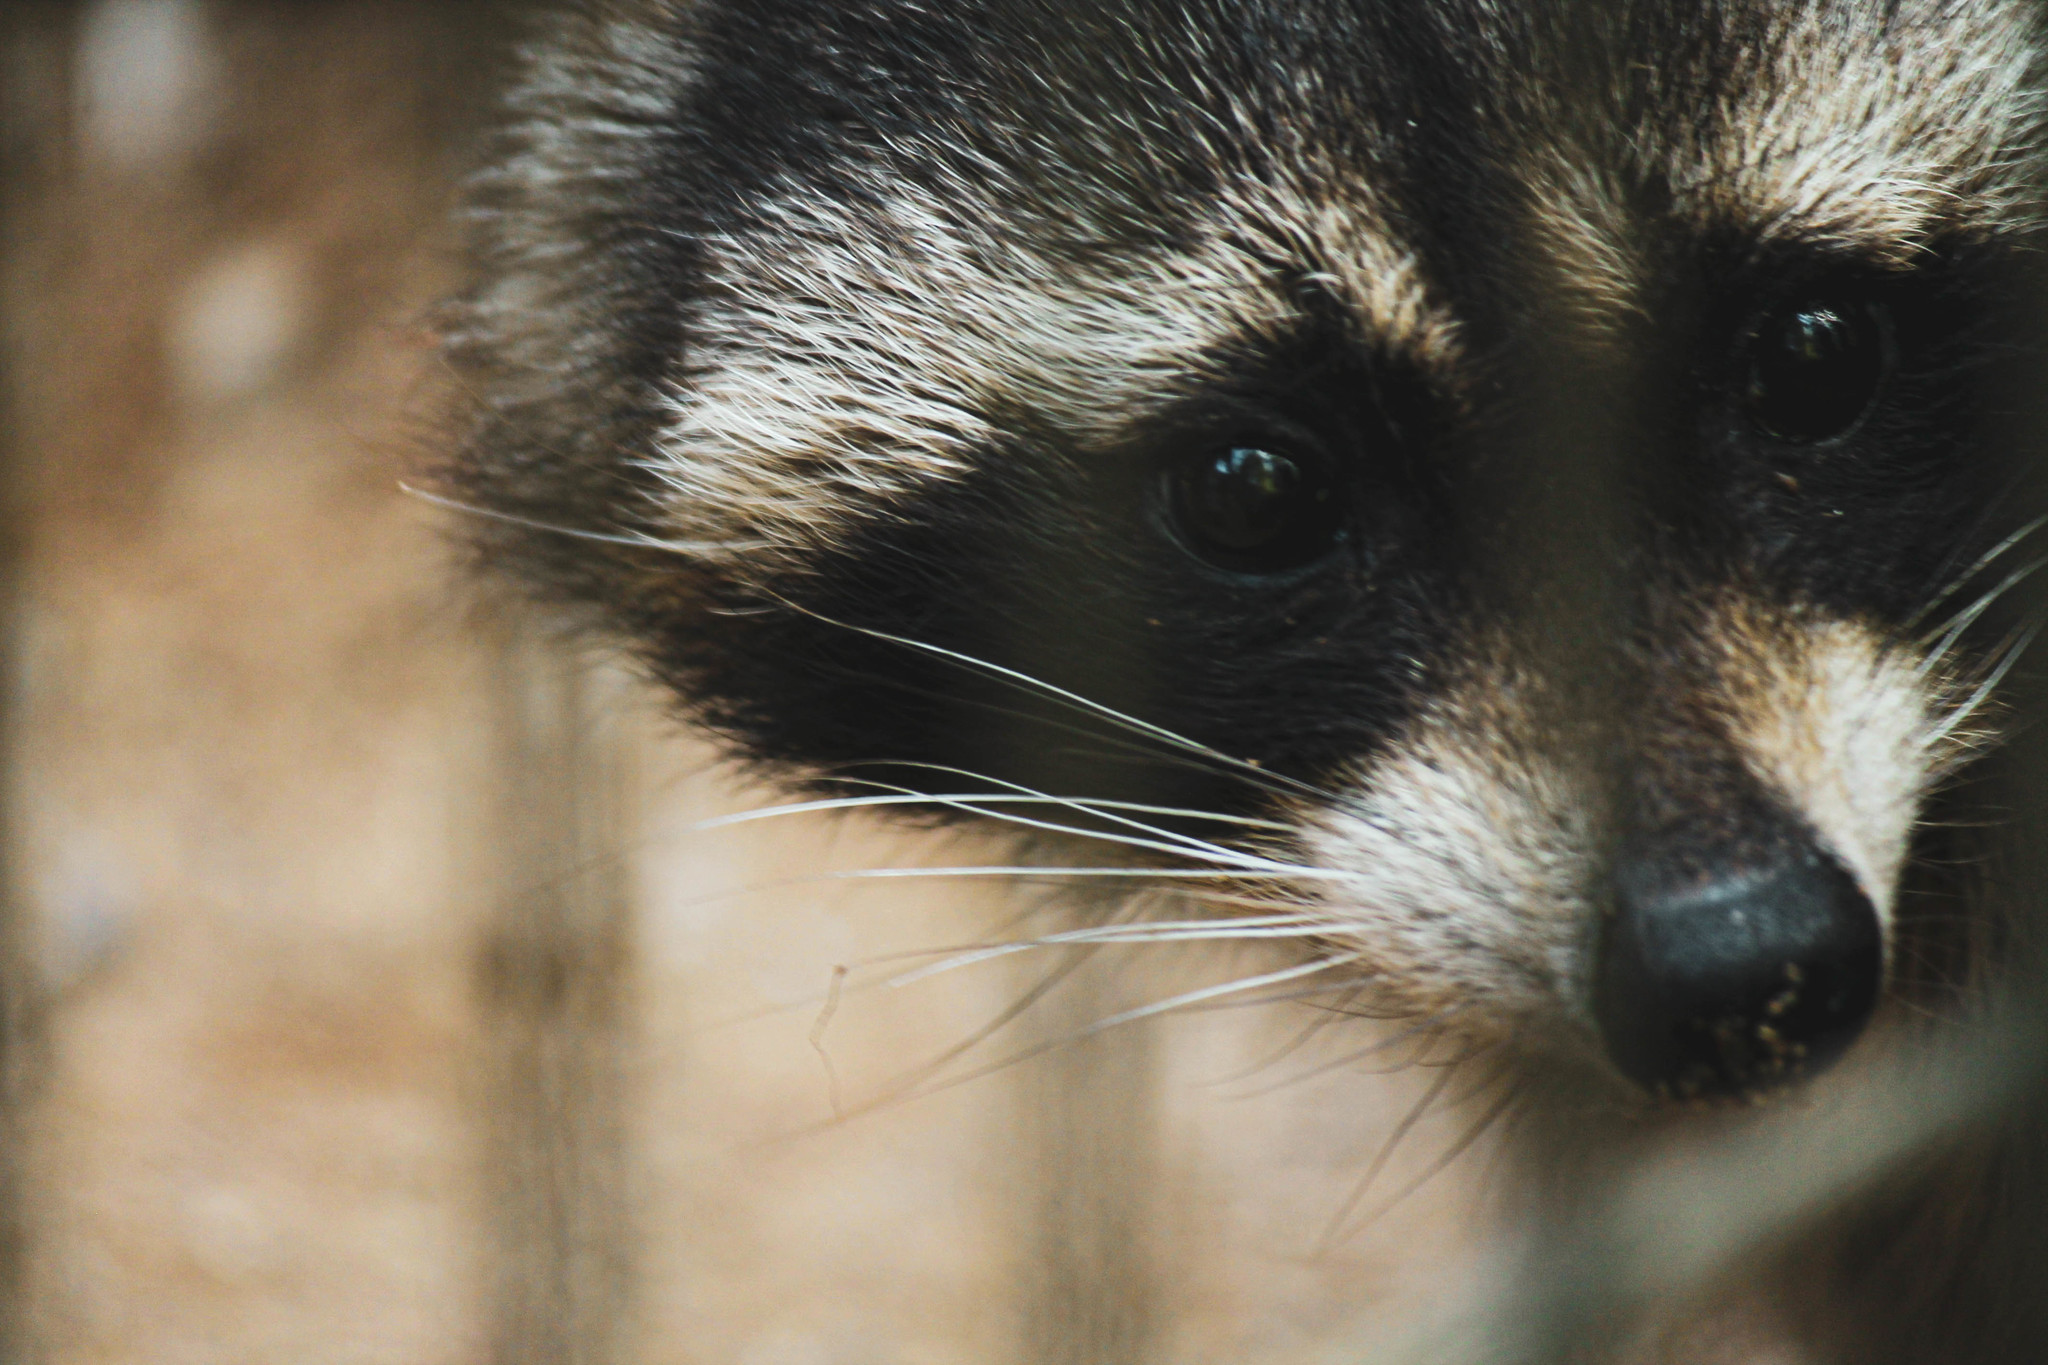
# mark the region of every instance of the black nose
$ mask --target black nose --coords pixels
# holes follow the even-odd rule
[[[1859,1034],[1876,1004],[1882,980],[1882,932],[1874,908],[1847,872],[1828,855],[1806,844],[1759,867],[1743,867],[1708,876],[1675,878],[1653,860],[1625,861],[1616,873],[1616,907],[1600,951],[1595,1013],[1611,1058],[1622,1072],[1657,1093],[1683,1097],[1766,1091],[1833,1062]]]

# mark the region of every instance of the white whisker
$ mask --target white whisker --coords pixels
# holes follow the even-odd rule
[[[1996,664],[1974,690],[1969,698],[1933,731],[1933,740],[1937,743],[1945,741],[1970,720],[1983,705],[2038,636],[2046,623],[2038,621],[2019,632],[2003,652]]]
[[[893,1103],[918,1099],[963,1084],[1121,1026],[1212,1000],[1346,966],[1363,958],[1363,952],[1352,952],[1234,981],[1202,988],[1110,1015],[1056,1038],[1045,1040],[960,1074],[923,1086],[894,1090],[869,1101],[834,1119],[835,1124]]]
[[[889,795],[822,799],[757,809],[700,821],[685,827],[684,832],[702,832],[764,819],[816,812],[947,801],[974,801],[990,804],[1053,804],[1091,811],[1118,811],[1214,821],[1283,832],[1290,828],[1282,823],[1182,808],[1085,798],[1027,795],[960,793],[929,795],[905,793]],[[848,778],[838,780],[881,786],[868,780]]]
[[[1103,838],[1137,847],[1149,847],[1180,856],[1237,866],[1268,868],[1292,865],[1280,860],[1176,831],[1160,828],[1107,809],[1091,810],[1083,807],[1079,813],[1097,815],[1101,818],[1140,832],[1141,837],[1119,836],[1085,828],[1047,823],[1045,828],[1088,838]]]
[[[1364,951],[1353,951],[1244,979],[1189,991],[1162,1001],[1124,1011],[1091,1024],[1075,1035],[1077,1041],[1108,1029],[1187,1006],[1349,965],[1366,957]]]
[[[1923,607],[1904,622],[1904,628],[1909,630],[1915,628],[1930,615],[1944,605],[1974,577],[2016,546],[2048,524],[2048,516],[2042,516],[2031,521],[2008,536],[1986,552],[1965,571],[1949,580]]]
[[[1360,979],[1326,983],[1252,998],[1202,1006],[1202,1012],[1241,1009],[1296,1002],[1344,990],[1356,995],[1363,985]],[[1320,1007],[1332,1018],[1378,1017],[1351,1008],[1348,1001],[1341,1005]]]
[[[1976,600],[1970,607],[1952,619],[1917,670],[1923,677],[1945,658],[1965,632],[2008,591],[2048,564],[2048,556],[2030,562],[2016,570],[1991,590]]]
[[[969,866],[964,867],[855,869],[759,881],[675,900],[674,909],[693,909],[741,897],[845,881],[936,878],[1008,878],[1025,885],[1038,881],[1054,887],[1074,879],[1119,879],[1173,886],[1177,894],[1183,894],[1177,882],[1290,882],[1337,879],[1349,875],[1332,870],[1282,868],[1271,871],[1205,867],[1201,868]],[[1271,909],[1271,901],[1246,901],[1255,908]]]
[[[577,539],[689,555],[712,554],[763,549],[770,544],[764,540],[677,541],[636,532],[602,532],[564,526],[464,502],[431,492],[402,481],[398,485],[401,492],[423,502],[476,517]]]
[[[1275,863],[1258,868],[1159,868],[990,866],[860,869],[841,871],[799,880],[806,881],[912,878],[976,877],[1063,878],[1115,878],[1169,882],[1177,880],[1343,880],[1352,875],[1338,870],[1293,866]]]
[[[1139,923],[1088,927],[1029,939],[930,951],[955,953],[951,958],[892,979],[888,984],[892,987],[905,986],[954,969],[1037,948],[1083,945],[1309,937],[1329,929],[1328,922],[1319,918],[1279,915],[1262,918]]]
[[[1257,765],[1215,749],[1157,724],[1134,717],[1074,692],[1015,669],[934,644],[833,618],[777,595],[782,605],[821,622],[868,637],[923,652],[1013,683],[1170,746],[1255,777],[1262,785],[1281,785],[1324,800],[1335,800],[1333,796],[1297,779],[1266,771]]]
[[[1074,805],[1091,813],[1123,811],[1174,816],[1285,833],[1294,828],[1283,822],[1212,811],[1075,797],[1061,797],[1014,782],[950,765],[911,761],[889,765],[961,777],[972,782],[984,782],[1007,789],[1011,793]],[[1171,834],[1139,821],[1127,820],[1121,822],[1150,833]],[[890,784],[857,778],[840,779],[883,788]],[[1199,843],[1193,836],[1175,835]],[[911,789],[895,788],[906,793]]]
[[[1009,825],[1103,842],[1233,867],[1263,870],[1278,865],[1270,860],[1221,848],[1194,847],[1178,843],[1074,826],[986,808],[973,799],[927,798],[930,802]]]
[[[837,779],[883,789],[889,792],[1006,823],[1119,844],[1237,866],[1268,867],[1276,865],[1273,860],[1129,819],[1104,808],[1093,808],[998,779],[985,779],[1014,789],[1018,795],[1092,814],[1160,838],[1138,838],[1030,818],[999,811],[981,809],[985,800],[1001,800],[974,793],[946,795],[924,794],[893,784],[867,779],[844,778]]]

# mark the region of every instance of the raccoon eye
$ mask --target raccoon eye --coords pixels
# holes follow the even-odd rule
[[[1767,435],[1790,444],[1815,444],[1847,436],[1871,410],[1891,368],[1893,347],[1888,314],[1875,305],[1822,298],[1810,298],[1767,315],[1751,335],[1745,400],[1750,419]]]
[[[1213,564],[1237,572],[1268,574],[1298,568],[1324,555],[1341,536],[1344,512],[1334,471],[1326,460],[1295,451],[1244,444],[1209,450],[1177,464],[1166,475],[1166,501],[1175,530],[1188,549]]]

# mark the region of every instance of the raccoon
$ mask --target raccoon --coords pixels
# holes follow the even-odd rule
[[[699,725],[775,781],[1098,848],[1082,860],[1292,934],[1307,964],[1507,1056],[1532,1090],[1566,1096],[1548,1131],[1674,1122],[1791,1091],[1928,1014],[1968,1022],[1957,996],[2014,970],[2027,918],[1992,850],[2027,822],[2024,780],[1996,778],[2031,628],[2040,293],[2043,26],[2019,0],[747,0],[652,0],[571,14],[534,45],[504,135],[471,200],[479,282],[454,310],[447,357],[475,405],[440,487],[470,508],[483,557],[632,651]],[[1772,1264],[1828,1267],[1807,1330],[1846,1360],[2032,1358],[2023,1246],[1994,1227],[2026,1148],[2025,1124],[1938,1156]]]

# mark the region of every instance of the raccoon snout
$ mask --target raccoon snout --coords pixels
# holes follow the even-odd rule
[[[1624,858],[1614,875],[1614,907],[1599,948],[1594,1006],[1605,1047],[1618,1070],[1657,1094],[1679,1098],[1760,1094],[1824,1067],[1841,1055],[1864,1027],[1879,997],[1883,967],[1882,929],[1875,908],[1850,874],[1808,838],[1763,864],[1729,866],[1703,877],[1676,879],[1653,857]]]

